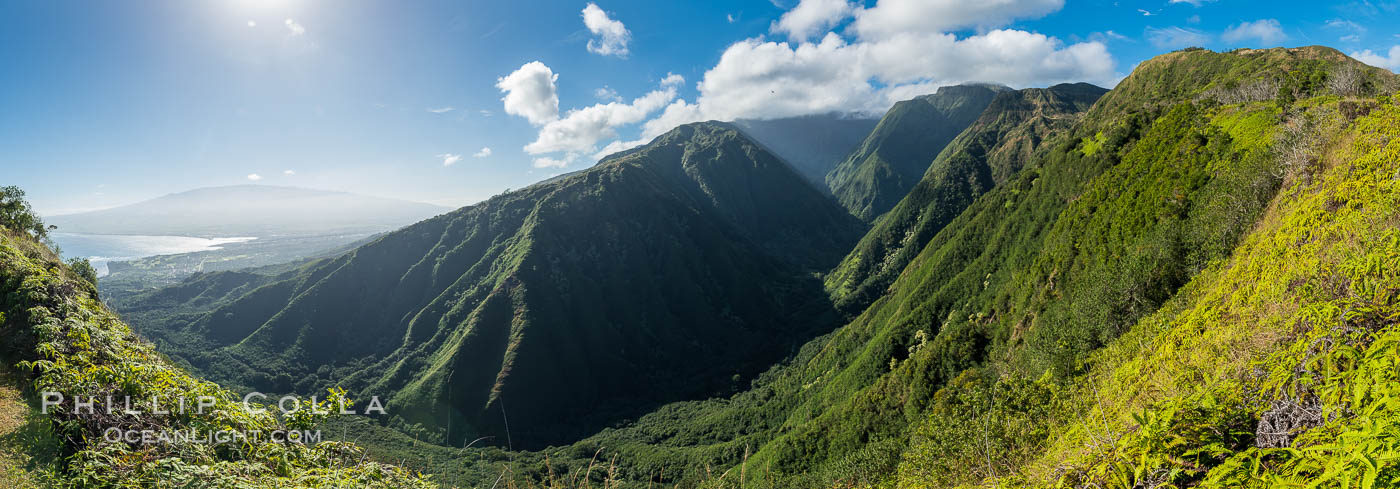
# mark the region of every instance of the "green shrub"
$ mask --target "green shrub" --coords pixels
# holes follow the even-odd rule
[[[364,461],[362,448],[336,441],[311,444],[277,442],[268,437],[274,430],[310,429],[325,419],[309,411],[310,400],[283,422],[267,412],[249,410],[234,394],[174,367],[97,301],[90,268],[80,271],[66,269],[33,233],[8,232],[9,220],[0,234],[0,333],[21,355],[20,367],[31,372],[34,392],[60,392],[67,400],[47,409],[56,436],[65,441],[67,455],[58,485],[76,487],[432,487],[426,479],[399,467]],[[168,415],[145,415],[120,410],[79,410],[73,400],[109,396],[119,399],[213,399],[213,409],[176,411],[172,406]],[[265,436],[237,443],[215,444],[179,439],[169,443],[130,444],[105,437],[108,428],[170,433],[188,431],[207,434],[223,431],[256,432]],[[318,407],[340,402],[341,391],[333,391]]]

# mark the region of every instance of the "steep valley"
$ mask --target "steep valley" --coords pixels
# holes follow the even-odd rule
[[[277,419],[239,409],[231,392],[254,391],[384,398],[388,416],[315,418],[333,441],[304,447],[141,449],[97,442],[95,421],[62,413],[36,443],[64,443],[74,471],[106,488],[114,474],[147,481],[177,473],[184,481],[321,486],[332,478],[393,487],[694,488],[923,488],[1397,487],[1400,478],[1400,77],[1323,46],[1216,52],[1195,47],[1148,58],[1110,90],[1082,82],[1020,89],[984,84],[955,85],[893,106],[878,123],[821,116],[788,120],[690,123],[580,170],[421,221],[325,257],[261,268],[197,273],[167,287],[123,293],[104,306],[91,282],[43,245],[43,226],[8,218],[0,235],[0,352],[23,360],[37,389],[57,385],[89,392],[208,392],[226,414],[180,418],[172,426],[301,426],[302,418]],[[21,388],[0,390],[0,438],[23,416]],[[0,480],[26,482],[38,475],[5,469],[25,455],[0,449]],[[833,136],[807,147],[800,139],[814,132]],[[152,422],[138,416],[118,416],[126,426]]]
[[[337,258],[315,262],[279,276],[226,273],[195,277],[189,284],[126,301],[122,307],[138,329],[215,381],[275,392],[314,392],[339,384],[362,396],[380,395],[396,406],[395,427],[421,431],[431,439],[450,445],[488,435],[513,446],[530,448],[570,442],[664,402],[728,394],[810,337],[827,332],[838,321],[812,271],[830,267],[859,234],[861,226],[785,164],[725,124],[684,125],[637,151],[609,159],[588,171],[514,192],[389,234]]]

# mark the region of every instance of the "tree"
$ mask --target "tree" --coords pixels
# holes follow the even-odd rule
[[[23,190],[16,186],[0,187],[0,225],[15,230],[25,232],[37,239],[46,238],[49,230],[24,198],[25,194]]]
[[[96,289],[98,282],[98,277],[97,272],[89,260],[82,258],[71,258],[67,263],[70,270],[75,274],[91,284]]]
[[[1348,65],[1338,69],[1332,73],[1327,82],[1329,88],[1335,93],[1342,96],[1358,96],[1362,94],[1365,82],[1365,74],[1353,66]]]

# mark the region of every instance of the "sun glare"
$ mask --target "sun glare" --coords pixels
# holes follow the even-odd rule
[[[264,15],[280,15],[294,12],[304,3],[296,0],[224,0],[223,4],[225,9],[234,14],[255,16]]]

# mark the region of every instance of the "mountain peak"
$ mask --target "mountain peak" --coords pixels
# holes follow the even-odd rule
[[[728,136],[731,132],[736,136],[739,129],[730,123],[715,120],[685,123],[677,127],[657,138],[652,144],[664,144],[675,141],[692,139],[698,137]]]
[[[55,216],[47,219],[65,232],[97,234],[210,236],[250,236],[340,234],[363,234],[386,231],[444,212],[449,209],[428,204],[335,191],[255,184],[199,188],[170,194],[128,205],[83,213]]]
[[[1332,48],[1321,46],[1306,46],[1293,48],[1241,49],[1219,52],[1201,48],[1189,48],[1156,56],[1143,62],[1095,107],[1089,114],[1094,117],[1134,110],[1165,106],[1206,98],[1226,103],[1273,100],[1281,96],[1299,98],[1333,92],[1327,85],[1329,80],[1343,72],[1354,73],[1358,78],[1359,92],[1391,92],[1400,85],[1395,74],[1383,69],[1366,65]]]
[[[142,323],[144,332],[171,342],[199,336],[212,343],[182,346],[186,359],[219,380],[249,378],[249,372],[221,369],[231,361],[251,367],[254,387],[310,391],[329,381],[324,364],[343,374],[347,389],[389,394],[405,421],[429,425],[454,444],[488,434],[533,448],[566,442],[642,412],[647,403],[708,397],[740,386],[734,379],[754,375],[836,322],[827,297],[811,271],[829,269],[860,235],[861,225],[784,163],[727,123],[705,122],[682,125],[649,143],[567,177],[521,189],[386,234],[337,258],[308,265],[265,285],[234,282],[229,300],[189,315],[163,316]],[[511,404],[509,433],[501,418],[503,404]],[[271,378],[282,372],[295,378],[279,384]]]
[[[932,94],[924,95],[919,98],[927,98],[941,95],[945,96],[959,94],[972,93],[984,90],[990,90],[994,92],[999,92],[1012,91],[1012,88],[1003,84],[992,82],[969,82],[961,84],[941,86]]]
[[[249,183],[220,186],[201,187],[183,191],[171,193],[166,195],[184,195],[210,193],[253,192],[280,192],[310,194],[345,194],[350,192],[316,189],[302,187],[282,185],[260,184]]]

